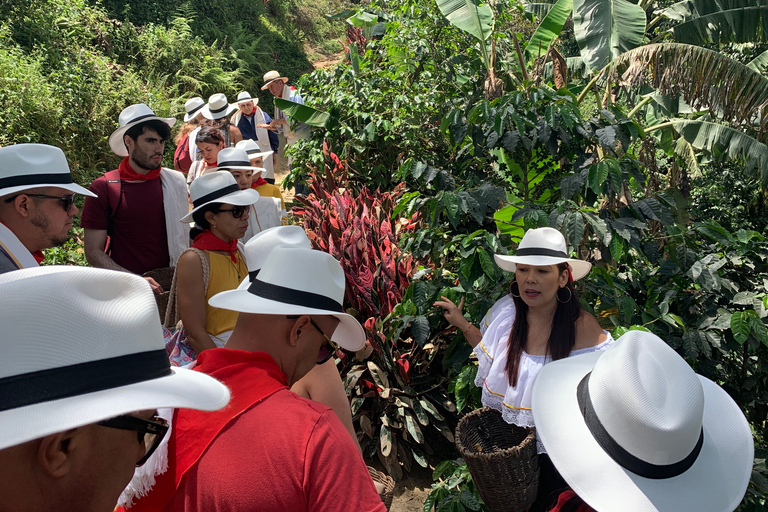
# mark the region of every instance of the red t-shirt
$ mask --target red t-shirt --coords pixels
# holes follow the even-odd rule
[[[119,206],[111,205],[116,214],[114,218],[113,229],[109,230],[111,258],[119,265],[136,274],[141,274],[154,269],[168,267],[170,264],[161,180],[158,178],[139,183],[122,182],[121,202]],[[105,176],[102,176],[93,181],[89,189],[99,197],[86,197],[81,219],[81,225],[84,229],[107,230],[109,226],[108,187]]]
[[[176,512],[218,511],[303,512],[386,512],[385,508],[378,495],[361,456],[351,437],[333,411],[326,406],[300,397],[284,388],[253,406],[229,424],[208,447],[196,465],[186,473],[174,497],[165,510]]]

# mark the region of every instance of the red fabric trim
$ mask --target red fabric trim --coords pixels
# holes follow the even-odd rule
[[[257,181],[252,184],[251,188],[255,189],[260,186],[268,183],[267,182],[264,178],[263,178],[260,176]]]
[[[39,265],[40,264],[41,264],[45,258],[44,253],[40,250],[39,250],[34,253],[32,253],[32,255]]]
[[[159,178],[161,167],[152,170],[145,175],[138,173],[130,166],[128,156],[121,161],[121,162],[118,168],[121,180],[132,181],[145,181]]]
[[[583,502],[579,496],[572,490],[568,490],[561,493],[556,504],[549,512],[559,512],[569,505],[568,510],[572,510],[574,512],[596,512],[590,506]]]
[[[161,512],[174,496],[184,476],[196,463],[221,431],[233,420],[256,404],[280,390],[288,387],[286,377],[270,355],[264,352],[252,352],[219,348],[203,351],[199,356],[194,370],[216,378],[227,385],[231,392],[231,400],[224,409],[211,412],[183,409],[176,409],[169,446],[169,470],[156,477],[156,483],[148,495],[139,499],[127,512]],[[180,453],[176,446],[183,446]],[[116,510],[125,512],[125,508]]]
[[[228,243],[222,240],[212,233],[210,230],[206,229],[194,239],[192,247],[202,250],[217,251],[224,251],[229,253],[231,260],[235,263],[237,263],[237,255],[238,247],[237,245],[238,239],[233,239]]]

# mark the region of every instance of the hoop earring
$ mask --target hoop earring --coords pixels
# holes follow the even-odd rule
[[[566,287],[563,287],[558,290],[557,294],[557,298],[558,302],[562,303],[566,303],[570,302],[573,296],[573,294],[570,288]],[[564,289],[568,290],[569,296],[567,300],[561,300],[560,295],[560,290],[561,290]]]
[[[510,295],[517,298],[521,297],[519,290],[519,285],[515,280],[510,287]],[[516,285],[518,293],[519,294],[515,294],[514,292],[514,288]]]

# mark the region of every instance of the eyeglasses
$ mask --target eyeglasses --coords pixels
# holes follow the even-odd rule
[[[48,199],[55,199],[61,201],[63,205],[65,212],[69,212],[72,207],[74,203],[76,193],[66,196],[53,196],[41,194],[23,194],[30,197]],[[18,194],[4,200],[6,203],[10,203],[14,201],[18,196],[22,194]]]
[[[322,347],[321,345],[316,362],[317,365],[323,364],[331,358],[339,349],[338,345],[332,341],[310,316],[310,324],[325,338],[326,342]],[[288,315],[287,319],[296,319],[300,316],[294,315]]]
[[[216,213],[220,213],[227,212],[231,213],[235,219],[239,219],[249,212],[250,206],[235,206],[231,209],[220,209],[216,210]]]
[[[157,448],[169,429],[169,425],[166,420],[155,415],[148,420],[128,415],[123,415],[98,422],[97,425],[119,429],[136,431],[139,444],[144,443],[145,449],[145,455],[136,463],[136,467],[142,466],[154,452]]]

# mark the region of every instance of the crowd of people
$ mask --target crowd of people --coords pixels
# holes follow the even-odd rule
[[[366,347],[366,335],[359,321],[344,310],[345,273],[331,255],[312,249],[301,226],[285,225],[285,206],[272,170],[281,130],[290,145],[309,131],[276,108],[273,117],[263,112],[249,92],[241,92],[233,105],[221,94],[188,100],[171,171],[160,165],[176,119],[159,117],[145,104],[124,108],[108,144],[123,162],[84,188],[74,182],[64,153],[53,145],[19,144],[0,149],[0,511],[70,510],[99,512],[120,511],[384,511],[385,507],[361,455],[349,404],[334,358],[340,349],[357,353]],[[477,380],[484,405],[500,411],[505,422],[536,429],[540,475],[535,511],[732,511],[740,504],[751,476],[754,450],[750,426],[738,406],[718,385],[697,374],[666,342],[647,332],[633,330],[616,340],[581,306],[574,283],[590,273],[591,263],[570,257],[563,234],[551,227],[527,230],[514,255],[495,255],[498,267],[515,274],[508,293],[489,310],[479,327],[469,322],[458,304],[445,297],[434,303],[470,344],[478,361]],[[65,243],[77,210],[77,194],[86,196],[81,221],[89,267],[39,266],[44,249]],[[299,93],[275,70],[264,75],[264,87],[278,97],[301,103]],[[170,291],[146,273],[171,268]],[[157,298],[168,292],[168,311],[161,317]]]

